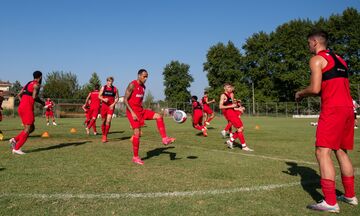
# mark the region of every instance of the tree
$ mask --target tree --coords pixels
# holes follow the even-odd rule
[[[242,61],[242,57],[240,52],[238,48],[230,41],[229,41],[227,45],[220,43],[210,48],[207,54],[207,60],[204,64],[203,70],[207,73],[208,83],[209,81],[209,87],[208,89],[210,98],[218,98],[223,90],[223,84],[227,82],[232,84],[236,87],[235,94],[237,98],[243,98],[243,96],[248,94],[248,90],[245,83],[245,75],[243,69]]]
[[[99,77],[97,73],[95,71],[93,74],[92,72],[91,78],[90,78],[88,83],[83,86],[79,92],[78,98],[81,99],[85,99],[89,93],[90,92],[94,90],[96,84],[99,84],[97,85],[101,86],[101,82]]]
[[[163,73],[164,78],[165,94],[165,100],[168,102],[189,102],[189,101],[191,97],[190,92],[188,89],[193,81],[193,77],[189,74],[189,70],[190,66],[186,64],[182,63],[178,61],[171,61],[170,63],[165,66]]]
[[[44,97],[57,98],[73,99],[77,99],[79,94],[80,89],[76,75],[70,72],[66,73],[62,71],[53,71],[46,76],[45,80],[45,84],[43,89],[43,93]]]
[[[17,79],[12,85],[9,90],[11,93],[12,94],[16,95],[20,92],[23,87],[21,84]]]

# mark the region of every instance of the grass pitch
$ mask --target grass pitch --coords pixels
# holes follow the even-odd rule
[[[4,119],[0,124],[0,130],[4,132],[5,140],[0,142],[0,215],[316,215],[322,214],[306,209],[306,205],[321,199],[318,168],[314,154],[315,127],[310,126],[311,119],[248,117],[243,118],[245,126],[245,137],[248,145],[256,151],[247,153],[238,148],[231,150],[226,148],[225,141],[220,134],[220,130],[226,125],[223,117],[217,117],[209,127],[208,137],[202,137],[200,133],[192,128],[189,120],[183,124],[177,124],[170,119],[166,119],[167,133],[177,138],[176,142],[169,146],[163,146],[154,121],[148,121],[141,138],[140,155],[145,163],[144,167],[131,162],[132,146],[129,140],[132,133],[126,118],[118,118],[113,120],[108,143],[101,143],[101,136],[86,135],[82,124],[84,119],[58,119],[58,126],[46,126],[44,118],[36,118],[36,130],[22,148],[26,155],[12,155],[9,148],[8,139],[14,136],[21,130],[20,119]],[[360,190],[359,184],[360,164],[359,131],[355,131],[355,149],[350,153],[356,172],[356,191],[359,198]],[[353,207],[343,203],[339,203],[342,215],[360,215],[359,207]],[[339,194],[344,191],[338,178],[336,183]],[[41,134],[46,131],[50,134],[50,138],[41,138]],[[70,133],[71,128],[77,128],[75,135]]]

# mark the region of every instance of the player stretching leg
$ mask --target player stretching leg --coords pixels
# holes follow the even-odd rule
[[[191,97],[193,113],[192,114],[192,120],[193,126],[194,128],[203,132],[203,136],[207,136],[207,127],[202,125],[203,115],[201,104],[197,101],[197,96],[193,96]]]
[[[100,86],[97,84],[96,84],[93,91],[89,93],[86,99],[84,107],[87,104],[89,104],[88,114],[89,120],[87,121],[86,128],[86,132],[89,136],[90,132],[90,128],[93,128],[93,132],[95,136],[97,134],[96,125],[96,120],[99,113],[100,107],[99,90]]]
[[[205,125],[210,125],[210,121],[211,121],[215,118],[215,114],[211,108],[210,108],[209,104],[214,103],[215,101],[215,99],[214,99],[210,101],[209,101],[208,97],[208,93],[209,92],[205,91],[202,100],[204,114],[206,114],[205,123]]]
[[[50,98],[46,98],[48,99],[46,100],[44,108],[46,109],[45,113],[47,124],[48,127],[50,123],[49,124],[50,118],[52,118],[52,123],[55,127],[57,125],[55,121],[54,112],[53,114],[53,109],[55,105],[55,104]]]
[[[303,98],[309,96],[318,96],[321,91],[321,109],[316,134],[315,153],[319,165],[321,178],[320,183],[324,196],[324,200],[316,204],[306,206],[314,210],[339,213],[340,209],[337,203],[337,199],[352,205],[358,205],[358,201],[355,195],[354,184],[354,170],[350,159],[347,153],[348,150],[352,150],[354,145],[354,114],[348,76],[348,68],[345,61],[327,48],[328,38],[328,34],[320,30],[311,32],[307,37],[309,49],[311,53],[315,54],[309,61],[311,73],[310,85],[306,88],[300,91],[296,92],[295,97],[296,101],[300,101]],[[336,173],[334,165],[331,156],[333,151],[340,166],[342,183],[345,191],[344,195],[336,197],[335,177]]]
[[[112,117],[114,112],[115,104],[118,102],[119,98],[118,89],[114,86],[113,85],[114,78],[112,77],[108,77],[107,80],[107,84],[101,88],[101,89],[99,93],[99,98],[102,102],[101,108],[102,126],[101,124],[102,134],[102,141],[103,143],[108,142],[107,137],[111,124]]]
[[[128,86],[125,93],[124,99],[124,103],[127,109],[126,111],[127,117],[133,130],[132,142],[133,146],[133,155],[132,162],[142,165],[145,163],[138,156],[140,140],[141,129],[144,125],[144,120],[156,120],[158,130],[162,138],[162,142],[165,146],[175,141],[175,139],[167,136],[164,122],[163,118],[160,114],[153,111],[149,109],[143,109],[142,102],[144,97],[145,91],[145,83],[148,77],[148,72],[144,69],[139,69],[137,80],[133,80]]]
[[[21,155],[25,154],[21,149],[28,137],[30,133],[31,133],[36,129],[34,124],[35,120],[34,115],[34,105],[35,101],[45,106],[45,102],[41,100],[38,96],[42,79],[42,73],[39,71],[34,71],[33,76],[34,80],[27,83],[19,93],[18,96],[20,103],[18,109],[18,113],[21,119],[24,126],[24,130],[19,133],[16,137],[10,139],[9,141],[11,145],[12,149],[12,153]]]
[[[226,142],[229,148],[233,150],[233,142],[238,138],[239,138],[242,148],[242,150],[247,151],[254,151],[251,149],[246,145],[244,136],[243,131],[244,129],[243,124],[240,118],[239,119],[239,114],[236,112],[234,108],[238,108],[238,105],[235,103],[232,92],[234,87],[230,84],[226,83],[224,86],[224,90],[225,90],[223,94],[221,94],[220,99],[219,108],[223,110],[225,110],[226,116],[227,118],[236,129],[236,131],[234,132],[232,137]]]

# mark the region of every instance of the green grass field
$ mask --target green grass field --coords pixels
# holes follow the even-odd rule
[[[314,154],[315,127],[310,126],[311,119],[248,117],[243,119],[246,128],[245,137],[249,146],[256,151],[247,153],[238,148],[231,150],[226,148],[225,141],[220,134],[220,130],[226,125],[222,117],[217,117],[209,128],[209,136],[205,138],[192,128],[189,120],[183,124],[177,124],[170,119],[166,119],[167,130],[168,134],[177,138],[176,142],[169,146],[163,146],[154,121],[149,121],[143,131],[140,147],[140,155],[145,163],[144,167],[131,163],[132,147],[130,140],[131,132],[127,119],[123,118],[114,119],[109,137],[109,142],[105,144],[101,143],[101,136],[86,135],[82,125],[83,119],[58,119],[58,126],[46,126],[43,118],[36,118],[36,130],[22,148],[26,155],[12,155],[9,148],[8,139],[15,135],[22,129],[19,118],[5,119],[0,123],[0,127],[6,138],[0,142],[0,215],[321,215],[325,214],[306,209],[306,205],[322,198],[318,182],[319,174]],[[356,192],[360,195],[360,162],[359,131],[355,131],[355,149],[350,153],[356,172]],[[360,215],[360,209],[343,203],[339,203],[342,215]],[[50,138],[40,138],[44,131],[49,131]],[[340,194],[344,190],[338,178],[337,185]],[[70,134],[70,128],[77,128],[77,134]],[[259,125],[261,129],[255,129],[255,125]]]

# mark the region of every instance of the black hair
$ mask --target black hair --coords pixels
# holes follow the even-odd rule
[[[204,94],[208,94],[208,92],[206,91],[204,91]]]
[[[193,99],[197,101],[198,99],[198,97],[194,95],[194,96],[191,97],[191,99]]]
[[[100,86],[99,84],[95,84],[94,86],[95,90],[99,90]]]
[[[321,29],[313,29],[307,36],[308,39],[315,36],[320,37],[324,39],[327,44],[328,40],[328,33],[325,31]]]
[[[144,72],[148,72],[144,69],[140,69],[138,72],[138,75],[140,75]]]
[[[42,76],[42,72],[38,71],[35,71],[33,74],[33,78],[36,79]]]

